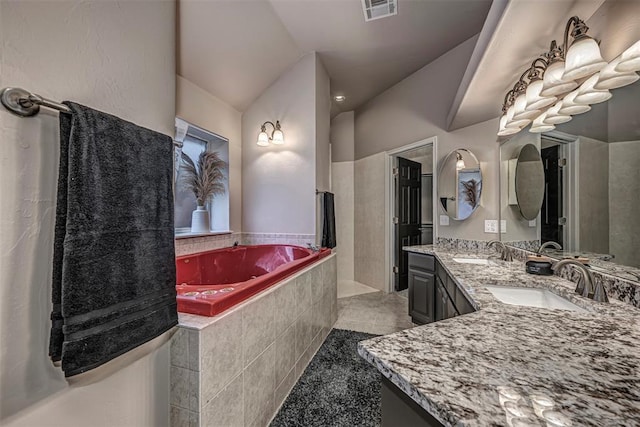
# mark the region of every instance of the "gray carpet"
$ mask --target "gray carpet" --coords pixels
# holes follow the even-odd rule
[[[363,427],[380,425],[381,377],[378,371],[357,354],[357,342],[377,336],[359,332],[337,329],[333,329],[310,363],[271,423],[271,427],[315,426],[322,427],[354,426]]]

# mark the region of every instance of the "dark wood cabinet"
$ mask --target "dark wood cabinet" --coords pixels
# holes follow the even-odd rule
[[[458,287],[453,278],[448,274],[443,266],[432,255],[409,253],[408,259],[409,275],[408,283],[409,295],[409,314],[415,324],[423,324],[441,320],[475,311],[473,307],[464,294]]]

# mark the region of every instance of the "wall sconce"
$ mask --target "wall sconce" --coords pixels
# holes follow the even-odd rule
[[[456,166],[456,170],[461,170],[465,168],[466,166],[461,154],[459,153],[461,152],[456,151],[456,159],[457,157]]]
[[[564,44],[559,47],[554,39],[548,51],[535,59],[504,98],[498,136],[508,136],[519,132],[533,121],[531,132],[543,132],[553,125],[570,121],[572,115],[583,113],[591,109],[590,104],[607,101],[612,95],[608,90],[633,83],[640,78],[634,71],[640,70],[640,40],[631,46],[620,56],[609,63],[602,58],[598,42],[586,34],[588,29],[584,22],[575,15],[567,21],[564,33]],[[574,41],[569,45],[569,34]]]
[[[258,136],[257,143],[258,146],[268,146],[271,142],[275,145],[284,145],[284,136],[281,127],[280,122],[277,120],[275,126],[271,121],[267,121],[261,125],[261,131]],[[270,137],[266,131],[266,127],[267,123],[273,127],[273,130]]]

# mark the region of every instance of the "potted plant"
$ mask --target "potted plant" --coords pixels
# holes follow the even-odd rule
[[[206,206],[207,202],[216,195],[220,195],[225,193],[225,188],[224,183],[225,177],[224,172],[227,167],[227,163],[219,157],[218,152],[207,150],[201,153],[196,164],[187,154],[183,153],[182,158],[183,173],[181,179],[185,186],[193,192],[196,198],[197,208],[193,211],[192,216],[191,231],[194,233],[202,233],[210,231],[209,213]]]

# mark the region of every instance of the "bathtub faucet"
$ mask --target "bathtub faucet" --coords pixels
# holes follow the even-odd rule
[[[238,246],[239,244],[238,240],[237,242],[236,240],[233,244],[233,246],[234,248]]]
[[[319,252],[320,250],[319,246],[311,244],[312,243],[307,243],[308,248],[314,252]]]

